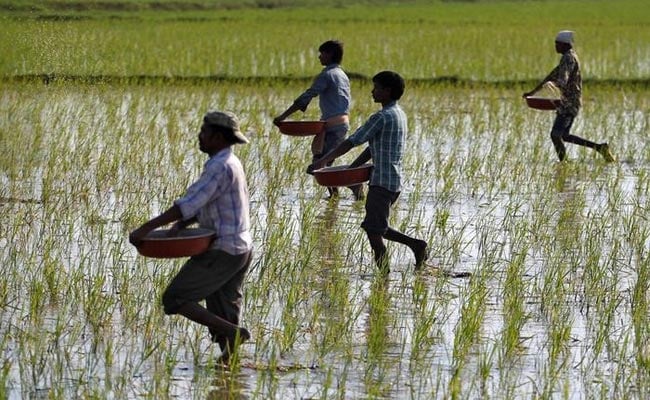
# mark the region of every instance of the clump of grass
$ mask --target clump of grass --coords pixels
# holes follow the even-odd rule
[[[148,85],[5,84],[0,100],[0,140],[5,150],[0,177],[0,259],[6,270],[0,289],[0,337],[3,350],[0,377],[10,397],[46,392],[53,398],[147,395],[201,397],[209,391],[260,398],[297,395],[331,397],[485,397],[578,396],[590,393],[602,397],[647,391],[647,270],[646,266],[647,150],[641,146],[647,124],[643,91],[631,87],[622,101],[609,101],[613,88],[591,88],[576,130],[607,138],[627,161],[609,165],[587,150],[569,146],[570,163],[557,165],[548,134],[553,114],[525,109],[518,96],[501,87],[459,88],[412,84],[401,102],[411,122],[404,167],[404,189],[392,212],[391,225],[429,240],[432,266],[415,274],[409,250],[391,245],[391,273],[384,279],[377,273],[361,222],[365,210],[345,192],[332,202],[304,171],[310,157],[307,140],[280,135],[270,119],[301,90],[298,84],[264,86],[242,82],[225,85]],[[126,239],[129,229],[168,206],[200,172],[205,158],[195,147],[200,115],[208,109],[229,109],[239,114],[252,144],[235,148],[248,173],[255,258],[246,282],[242,322],[253,334],[231,371],[211,371],[219,351],[208,343],[206,332],[181,318],[163,316],[158,298],[183,260],[156,260],[139,257]],[[378,107],[360,94],[371,91],[367,82],[355,81],[353,129]],[[471,279],[460,279],[440,271],[472,272]],[[304,118],[317,118],[311,108]]]

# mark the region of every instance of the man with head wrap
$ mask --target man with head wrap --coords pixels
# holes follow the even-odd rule
[[[556,52],[562,55],[558,66],[531,91],[524,93],[524,97],[531,96],[545,86],[549,85],[559,88],[561,96],[551,134],[551,138],[560,161],[564,160],[566,156],[565,142],[571,143],[591,148],[601,154],[606,161],[611,162],[615,161],[607,143],[596,143],[570,134],[571,126],[581,107],[581,100],[582,84],[579,61],[573,48],[574,32],[563,30],[558,33],[555,39],[555,46]]]

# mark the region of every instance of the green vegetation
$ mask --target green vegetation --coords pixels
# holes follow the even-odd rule
[[[650,102],[647,95],[649,45],[645,1],[628,0],[617,2],[583,1],[414,3],[368,7],[358,4],[329,9],[311,7],[221,10],[59,10],[53,1],[34,11],[3,9],[0,33],[0,255],[0,398],[459,398],[647,398],[650,394],[649,265],[650,226],[646,216],[650,199]],[[174,200],[199,173],[205,156],[197,150],[196,136],[202,114],[209,109],[228,109],[238,114],[252,143],[236,149],[248,174],[256,258],[245,287],[243,322],[253,335],[229,372],[213,367],[218,350],[209,344],[206,332],[181,318],[164,316],[158,298],[182,261],[140,258],[126,239],[129,231]],[[409,249],[391,246],[391,272],[386,281],[377,273],[360,223],[364,207],[345,194],[333,202],[304,170],[310,157],[308,139],[282,136],[270,121],[304,88],[317,70],[316,46],[330,36],[346,41],[345,68],[355,73],[351,124],[354,129],[375,110],[366,76],[391,67],[410,78],[402,104],[409,117],[410,132],[404,164],[406,184],[394,211],[392,224],[429,241],[433,265],[415,274]],[[558,62],[551,43],[557,29],[575,28],[586,79],[584,108],[574,127],[575,134],[610,143],[619,163],[607,164],[586,149],[568,146],[570,162],[558,164],[548,135],[554,114],[525,108],[521,85],[538,80]],[[319,117],[313,103],[303,118]],[[327,26],[318,25],[327,10]]]
[[[310,77],[317,65],[317,45],[328,38],[341,38],[346,44],[345,67],[351,74],[368,77],[380,69],[398,69],[409,79],[459,79],[463,81],[509,82],[536,79],[557,62],[552,41],[557,30],[571,28],[577,32],[577,47],[582,58],[586,79],[646,81],[650,75],[648,48],[650,30],[646,28],[648,17],[644,0],[610,1],[575,1],[403,4],[366,7],[355,4],[340,8],[315,8],[249,9],[206,11],[126,12],[119,13],[74,12],[71,19],[44,18],[41,13],[29,14],[6,12],[0,33],[0,76],[16,76],[49,74],[72,77],[135,77],[150,76],[195,78]]]
[[[77,12],[91,11],[96,12],[106,11],[137,12],[149,10],[159,12],[196,11],[228,9],[268,9],[279,8],[321,6],[341,7],[352,4],[359,5],[377,5],[395,3],[390,0],[373,0],[329,1],[325,2],[316,0],[103,0],[99,1],[95,0],[78,1],[66,0],[50,0],[45,2],[30,0],[2,0],[0,4],[3,9],[15,12],[24,11],[61,13],[62,11]],[[402,3],[432,3],[429,1],[406,0]]]

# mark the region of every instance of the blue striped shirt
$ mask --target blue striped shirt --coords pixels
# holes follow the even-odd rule
[[[249,197],[246,178],[241,162],[228,146],[209,158],[204,165],[204,169],[199,179],[188,188],[185,195],[174,202],[180,209],[184,221],[196,216],[200,227],[216,230],[216,237],[211,248],[221,250],[233,255],[242,254],[252,249],[252,237],[250,232]]]
[[[332,117],[349,114],[350,100],[351,99],[349,78],[341,68],[339,64],[330,64],[324,68],[321,72],[315,79],[311,87],[298,97],[293,103],[304,112],[312,99],[319,95],[319,105],[321,112],[321,120],[326,120]]]
[[[402,158],[407,130],[407,119],[406,115],[397,102],[392,102],[370,117],[367,122],[355,131],[348,139],[355,146],[368,142],[374,166],[369,184],[383,187],[392,192],[400,192],[402,187],[401,178]]]

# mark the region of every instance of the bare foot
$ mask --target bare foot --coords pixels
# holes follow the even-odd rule
[[[239,332],[240,343],[242,343],[250,339],[251,337],[250,333],[247,329],[243,327],[239,327]]]
[[[355,201],[365,200],[365,194],[362,185],[357,185],[349,187],[354,195]]]
[[[228,366],[231,357],[234,353],[236,351],[236,347],[240,345],[244,342],[250,339],[251,335],[247,329],[240,326],[232,337],[223,338],[219,342],[222,352],[220,356],[216,361],[223,366]]]
[[[386,274],[390,273],[389,259],[390,259],[387,252],[385,247],[383,251],[375,252],[374,254],[375,258],[375,262],[378,268],[382,274]]]
[[[334,187],[328,187],[327,189],[329,194],[329,198],[331,199],[334,198],[338,198],[339,195],[338,188]]]
[[[418,270],[422,267],[424,263],[428,258],[428,246],[426,242],[420,239],[412,248],[415,258],[415,269]]]

